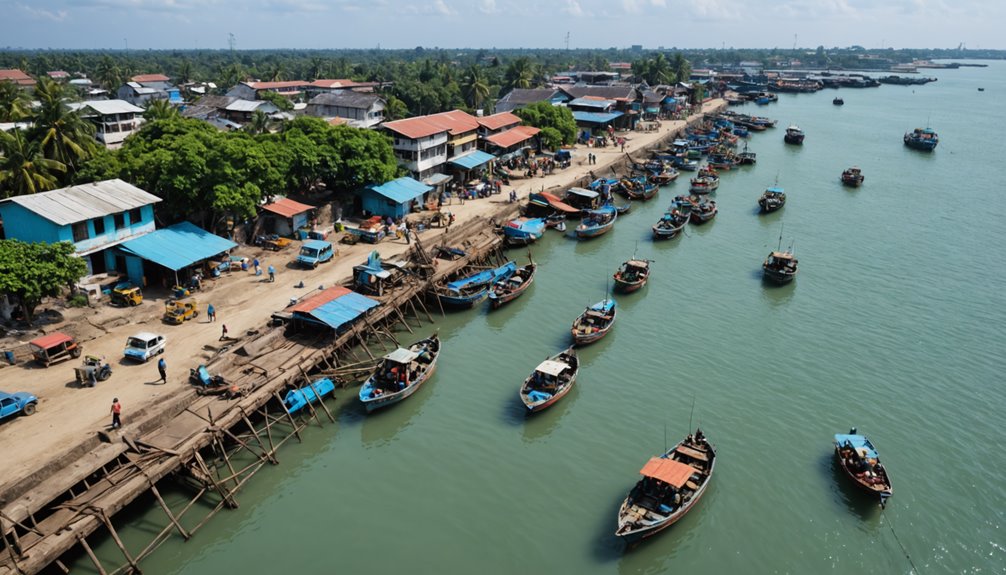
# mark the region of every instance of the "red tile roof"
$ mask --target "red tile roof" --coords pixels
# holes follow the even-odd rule
[[[0,81],[11,81],[23,86],[28,86],[35,85],[36,81],[19,69],[0,69]]]
[[[332,126],[346,125],[349,121],[348,119],[340,117],[333,117],[328,120],[328,124]]]
[[[282,198],[272,203],[263,206],[263,209],[283,216],[288,218],[301,213],[314,209],[314,207],[309,205],[303,204],[287,198]]]
[[[165,75],[161,74],[142,74],[131,77],[131,81],[139,83],[150,82],[167,82],[171,79]]]
[[[501,148],[508,148],[514,145],[532,138],[540,132],[538,128],[527,126],[518,126],[508,130],[489,137],[485,140]]]
[[[310,83],[312,85],[321,88],[343,88],[366,87],[372,87],[378,84],[375,82],[358,82],[348,79],[318,79]]]
[[[256,90],[266,90],[284,88],[299,88],[310,84],[303,81],[276,81],[274,82],[245,82],[246,85]]]
[[[69,73],[62,71],[50,71],[46,73],[50,78],[57,79],[69,78]]]
[[[521,119],[517,116],[509,112],[503,112],[481,118],[477,118],[477,121],[481,126],[490,130],[496,130],[511,125],[520,123]]]
[[[310,312],[325,304],[351,292],[349,289],[341,286],[335,286],[324,290],[299,302],[293,307],[288,310],[291,312]]]
[[[424,138],[442,132],[448,132],[452,135],[460,134],[478,129],[479,124],[476,118],[460,110],[454,110],[448,112],[399,120],[385,123],[383,127],[412,139]]]

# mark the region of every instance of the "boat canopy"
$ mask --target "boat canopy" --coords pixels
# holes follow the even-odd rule
[[[688,465],[675,460],[661,457],[652,457],[640,471],[643,476],[654,478],[677,488],[684,486],[689,481],[690,477],[699,471]]]
[[[536,369],[536,371],[550,376],[559,376],[563,371],[569,367],[566,363],[553,360],[545,360]]]
[[[766,189],[766,193],[775,194],[783,194],[784,192],[784,188],[778,187],[773,186]]]
[[[401,364],[406,364],[418,358],[419,354],[411,350],[403,348],[399,348],[384,356],[384,359],[391,362]]]
[[[779,260],[793,260],[793,254],[788,252],[773,251],[770,255],[770,257]]]
[[[596,303],[589,308],[589,310],[603,312],[608,312],[612,310],[615,306],[615,301],[611,299],[605,299],[600,302]]]
[[[644,260],[630,260],[624,263],[627,267],[646,268],[648,267],[648,262]]]
[[[879,455],[866,437],[862,435],[840,434],[836,434],[835,439],[836,445],[843,446],[849,443],[861,456],[872,459],[879,459]]]
[[[573,194],[587,198],[593,199],[599,196],[598,192],[577,187],[573,187],[568,190],[568,194]]]

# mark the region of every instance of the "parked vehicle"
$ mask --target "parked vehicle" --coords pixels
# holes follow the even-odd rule
[[[139,287],[134,286],[127,282],[116,285],[113,289],[111,295],[111,301],[112,305],[123,306],[136,306],[143,302],[143,294]]]
[[[197,306],[197,301],[193,299],[185,300],[173,300],[166,303],[165,314],[164,312],[163,321],[170,324],[178,325],[193,318],[198,317],[199,313]]]
[[[320,240],[313,240],[304,242],[297,258],[297,262],[304,267],[315,268],[320,264],[331,260],[334,256],[334,250],[332,244],[328,242]]]
[[[104,358],[100,358],[96,356],[87,355],[80,367],[75,368],[75,377],[77,382],[82,386],[93,386],[97,382],[101,382],[107,380],[112,374],[112,370],[110,364],[104,361]]]
[[[128,338],[126,344],[123,355],[127,358],[145,362],[154,356],[163,353],[166,345],[166,339],[164,336],[146,332],[140,332]]]
[[[0,420],[20,413],[29,416],[35,413],[37,407],[38,399],[35,395],[25,392],[8,393],[0,392]]]
[[[43,367],[47,367],[51,364],[59,360],[66,358],[71,358],[75,359],[79,357],[81,353],[81,347],[73,337],[60,332],[55,332],[33,340],[29,344],[35,361]]]

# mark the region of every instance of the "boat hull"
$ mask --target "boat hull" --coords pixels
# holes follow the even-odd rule
[[[883,508],[886,504],[886,502],[893,494],[893,489],[889,486],[882,490],[875,489],[870,485],[864,482],[854,474],[852,470],[847,467],[840,453],[840,449],[837,445],[834,451],[836,459],[845,476],[860,490],[872,496],[880,498],[880,503]]]
[[[364,403],[368,412],[369,412],[398,403],[414,394],[433,374],[436,368],[436,359],[434,363],[420,380],[406,388],[402,393],[393,395],[386,398],[377,399]]]
[[[463,296],[454,296],[442,294],[437,294],[442,304],[453,308],[464,309],[471,308],[487,299],[489,294],[489,286],[475,294]]]
[[[417,378],[402,390],[375,396],[369,393],[374,390],[379,371],[387,364],[382,363],[368,379],[361,388],[359,397],[364,404],[368,413],[400,402],[416,393],[422,386],[435,373],[441,349],[441,345],[438,336],[434,336],[416,343],[413,347],[424,345],[426,350],[431,352],[432,356],[427,366]]]
[[[628,282],[614,278],[615,289],[623,293],[631,293],[637,291],[646,285],[646,279],[634,282]]]
[[[673,228],[664,228],[654,225],[652,231],[654,239],[667,240],[675,238],[679,236],[684,226]]]
[[[763,278],[771,282],[778,284],[786,284],[792,282],[796,276],[796,272],[790,273],[763,267]]]

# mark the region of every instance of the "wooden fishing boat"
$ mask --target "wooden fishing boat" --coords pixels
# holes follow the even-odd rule
[[[613,299],[607,298],[587,308],[572,324],[571,332],[576,345],[583,345],[595,342],[605,336],[611,329],[616,318],[616,305]]]
[[[654,239],[671,239],[678,236],[684,228],[690,218],[689,214],[680,210],[673,205],[652,228],[652,231]]]
[[[567,394],[574,386],[578,372],[579,364],[575,349],[571,347],[550,357],[537,366],[533,372],[526,378],[520,390],[520,399],[531,413],[541,411],[555,403]]]
[[[705,201],[701,201],[693,204],[689,215],[691,224],[703,224],[712,220],[717,215],[718,211],[716,202],[712,200]]]
[[[631,211],[632,203],[631,201],[626,201],[623,203],[615,203],[613,200],[611,203],[614,207],[618,215],[623,215],[628,213]]]
[[[768,213],[776,211],[782,208],[786,202],[786,195],[783,188],[775,186],[766,189],[760,197],[758,201],[762,213]]]
[[[743,151],[738,154],[738,160],[740,165],[751,165],[755,164],[757,160],[757,156],[755,152],[749,152],[747,143],[746,142]]]
[[[856,167],[851,167],[843,171],[841,178],[842,183],[848,186],[857,187],[864,183],[865,177],[861,172],[860,168]]]
[[[530,200],[533,201],[538,200],[544,202],[557,211],[561,213],[565,213],[567,217],[576,215],[580,213],[580,210],[564,202],[560,198],[549,192],[540,192],[530,194]]]
[[[546,228],[555,229],[563,228],[559,231],[564,231],[565,227],[566,214],[556,212],[545,217],[545,224]]]
[[[715,170],[709,167],[704,167],[697,175],[696,177],[691,179],[690,193],[695,194],[708,194],[717,190],[721,180]]]
[[[786,143],[799,145],[803,143],[805,136],[804,132],[796,125],[792,125],[787,128],[784,136],[784,140]]]
[[[840,106],[844,105],[844,101],[843,98],[839,97],[835,97],[833,100],[833,105]]]
[[[856,428],[852,428],[848,434],[838,434],[834,435],[835,454],[840,466],[848,478],[861,489],[879,498],[881,507],[885,507],[887,499],[891,497],[893,493],[892,484],[886,469],[880,462],[879,455],[873,444],[864,436],[856,433]]]
[[[541,238],[544,233],[546,224],[544,218],[532,218],[521,217],[510,220],[501,226],[505,242],[509,245],[527,245]]]
[[[662,171],[655,173],[651,173],[648,178],[650,183],[658,185],[666,185],[677,179],[680,175],[679,171],[672,167],[665,167]]]
[[[681,442],[659,457],[652,457],[640,471],[642,478],[632,489],[619,508],[615,534],[631,545],[660,532],[674,524],[694,508],[708,487],[715,468],[716,454],[714,446],[706,439],[701,430],[697,429],[694,435],[690,434]]]
[[[536,263],[531,260],[528,264],[518,269],[511,275],[505,278],[501,278],[493,283],[490,291],[488,297],[492,309],[496,309],[520,296],[530,287],[533,282],[537,267]]]
[[[614,206],[609,204],[595,210],[584,211],[585,215],[582,219],[580,224],[574,230],[575,234],[578,239],[584,239],[596,237],[604,234],[612,229],[617,218],[618,213]]]
[[[430,337],[414,343],[407,348],[399,348],[384,356],[379,366],[363,385],[360,390],[359,397],[366,407],[368,412],[399,402],[415,393],[434,373],[441,348],[439,336],[435,333]]]
[[[613,276],[616,290],[620,290],[624,293],[630,293],[638,290],[646,284],[650,271],[650,260],[633,258],[623,263]]]
[[[937,146],[939,142],[939,137],[935,131],[928,127],[926,128],[917,128],[910,132],[904,134],[904,144],[910,148],[923,151],[933,151]]]
[[[333,381],[328,378],[322,378],[314,381],[309,385],[296,389],[289,390],[284,397],[283,402],[286,409],[290,414],[296,413],[308,405],[315,403],[321,398],[333,392],[335,387]]]
[[[603,203],[601,192],[577,187],[571,187],[563,198],[563,202],[581,211],[598,209]]]
[[[625,179],[621,181],[621,192],[627,197],[632,200],[648,200],[654,197],[659,189],[658,184],[649,183],[645,177],[637,177],[639,178]]]
[[[763,264],[763,278],[778,284],[785,284],[790,282],[796,277],[798,270],[798,261],[791,251],[784,251],[778,250],[770,253]]]
[[[443,305],[458,308],[469,308],[487,299],[492,283],[500,279],[508,277],[514,273],[517,267],[515,262],[511,261],[498,268],[483,270],[477,273],[460,278],[442,285],[435,286],[434,290]]]

